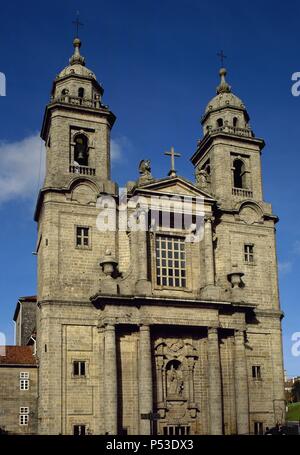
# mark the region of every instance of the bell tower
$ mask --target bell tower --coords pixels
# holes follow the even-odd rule
[[[207,190],[226,206],[233,207],[238,202],[245,199],[252,199],[259,202],[263,201],[261,174],[261,151],[265,145],[262,139],[256,138],[249,123],[250,118],[243,102],[232,91],[225,78],[227,72],[225,68],[221,68],[219,73],[221,79],[216,91],[216,96],[209,102],[201,119],[204,137],[198,143],[197,148],[191,160],[195,168],[195,173],[198,185]]]
[[[87,177],[100,185],[104,192],[113,193],[113,185],[110,179],[110,132],[115,120],[115,115],[102,102],[103,88],[92,71],[85,66],[85,59],[80,53],[81,42],[79,38],[73,40],[74,52],[69,61],[69,65],[58,74],[53,83],[50,102],[46,107],[41,134],[46,146],[46,176],[43,188],[65,188],[78,174],[83,178]]]

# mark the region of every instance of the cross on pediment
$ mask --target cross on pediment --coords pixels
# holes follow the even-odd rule
[[[175,157],[180,157],[181,155],[180,153],[176,153],[173,146],[172,146],[170,151],[164,152],[164,154],[171,157],[171,166],[170,170],[168,174],[171,177],[175,177],[177,176],[175,168]]]

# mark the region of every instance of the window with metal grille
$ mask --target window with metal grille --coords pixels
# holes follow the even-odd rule
[[[80,376],[82,377],[86,375],[86,362],[84,361],[74,361],[73,364],[73,375],[76,376]]]
[[[258,421],[254,422],[254,434],[257,435],[263,435],[264,431],[263,426],[263,422],[256,422]]]
[[[253,263],[254,261],[254,245],[252,244],[245,244],[244,247],[244,256],[245,262],[249,263]]]
[[[156,238],[156,275],[157,285],[173,287],[186,287],[186,262],[185,241],[183,238],[158,235]]]
[[[76,246],[79,247],[89,247],[90,242],[89,241],[89,227],[83,227],[77,226],[76,229]]]
[[[73,428],[73,434],[77,436],[81,436],[86,435],[86,425],[74,425]]]
[[[259,365],[255,365],[253,366],[252,367],[252,377],[255,379],[261,379],[261,367]]]

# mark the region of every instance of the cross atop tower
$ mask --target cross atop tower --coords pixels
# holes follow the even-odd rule
[[[176,177],[175,162],[175,157],[180,157],[181,155],[180,153],[176,153],[173,146],[172,146],[170,151],[168,151],[164,152],[164,154],[171,157],[171,168],[168,174],[171,177]]]
[[[71,22],[75,25],[76,29],[76,38],[80,37],[79,36],[79,27],[85,25],[79,21],[79,11],[77,11],[76,14],[76,20]]]
[[[217,52],[217,56],[220,57],[221,65],[223,68],[224,64],[224,59],[228,57],[224,54],[223,50],[221,50],[218,54]]]

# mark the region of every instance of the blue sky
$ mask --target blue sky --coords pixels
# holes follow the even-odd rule
[[[83,42],[82,54],[105,88],[105,101],[118,117],[113,132],[113,151],[120,158],[113,161],[113,178],[121,183],[137,178],[137,165],[141,158],[151,158],[153,174],[158,177],[166,175],[169,163],[162,153],[172,145],[183,154],[177,165],[178,172],[188,178],[192,178],[192,167],[189,160],[201,135],[199,120],[207,101],[214,95],[218,79],[219,62],[216,53],[223,48],[227,56],[228,79],[235,93],[243,99],[250,113],[252,126],[257,136],[264,138],[267,144],[263,154],[264,195],[280,218],[277,233],[282,308],[286,315],[283,323],[285,366],[290,375],[300,374],[300,357],[291,356],[291,335],[300,331],[299,290],[300,240],[298,203],[300,155],[299,144],[300,98],[291,96],[291,75],[300,70],[299,31],[300,4],[295,1],[276,3],[272,1],[225,1],[167,0],[157,1],[141,0],[81,1],[52,0],[51,2],[29,1],[1,2],[0,69],[7,77],[7,97],[0,97],[0,211],[2,234],[0,238],[1,265],[0,282],[1,289],[0,330],[6,334],[8,343],[13,343],[12,315],[18,296],[36,294],[36,258],[31,254],[35,249],[36,227],[32,217],[38,188],[42,175],[40,163],[41,148],[38,136],[45,106],[48,101],[52,80],[67,63],[72,52],[73,24],[76,10],[80,11],[81,21],[85,24],[80,33]]]

